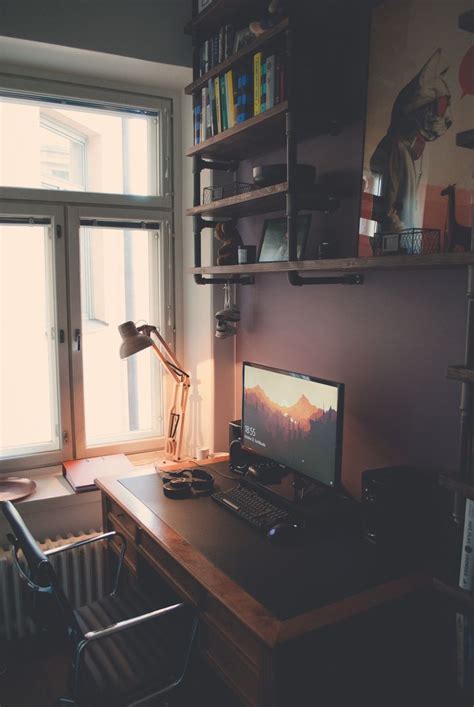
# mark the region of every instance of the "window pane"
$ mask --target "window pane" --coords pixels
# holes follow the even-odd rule
[[[40,188],[139,195],[157,195],[157,116],[139,115],[124,111],[85,107],[42,101],[0,97],[0,186]]]
[[[80,228],[82,337],[86,440],[86,447],[103,444],[159,436],[163,436],[163,421],[161,377],[162,373],[157,358],[150,349],[124,360],[119,359],[120,336],[117,330],[118,325],[126,321],[157,323],[159,308],[156,262],[158,232],[144,229],[123,229],[92,227]]]
[[[58,366],[56,344],[56,322],[54,296],[53,240],[51,236],[51,226],[0,224],[0,457],[12,457],[44,451],[60,449],[58,377]]]

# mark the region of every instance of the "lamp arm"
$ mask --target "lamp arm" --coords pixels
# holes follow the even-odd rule
[[[142,332],[151,338],[151,333],[155,336],[161,346],[158,346],[152,339],[152,348],[166,370],[172,378],[174,382],[173,400],[169,410],[169,420],[168,433],[166,441],[166,456],[171,459],[178,461],[180,458],[185,415],[190,385],[190,375],[182,369],[178,360],[159,332],[157,328],[151,325],[143,325],[138,327],[138,331]]]

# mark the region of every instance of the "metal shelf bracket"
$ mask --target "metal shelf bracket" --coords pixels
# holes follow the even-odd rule
[[[364,282],[364,276],[361,274],[346,274],[335,276],[329,276],[301,277],[300,273],[296,271],[287,272],[289,284],[293,286],[316,285],[345,284],[343,285],[362,285]]]

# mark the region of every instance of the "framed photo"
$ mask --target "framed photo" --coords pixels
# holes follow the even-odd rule
[[[260,242],[257,262],[273,262],[284,261],[288,259],[287,219],[283,217],[264,220],[261,242]],[[311,219],[311,214],[304,214],[297,217],[297,256],[298,260],[303,260]]]

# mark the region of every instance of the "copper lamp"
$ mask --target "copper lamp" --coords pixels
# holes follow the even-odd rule
[[[179,461],[181,457],[181,451],[185,414],[190,384],[190,377],[181,367],[173,352],[164,340],[155,326],[145,324],[138,327],[131,321],[121,324],[118,329],[123,341],[120,347],[120,358],[124,359],[145,349],[151,347],[159,358],[162,364],[174,382],[174,388],[172,401],[169,412],[169,422],[165,453],[166,458],[175,461]],[[152,333],[160,345],[155,343],[151,337]]]

